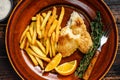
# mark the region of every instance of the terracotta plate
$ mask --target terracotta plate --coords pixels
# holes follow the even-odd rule
[[[6,43],[6,47],[9,59],[11,63],[15,70],[22,79],[31,80],[35,80],[40,79],[38,80],[46,79],[57,80],[55,79],[69,80],[73,80],[77,79],[74,75],[74,74],[68,76],[64,76],[66,77],[60,75],[51,73],[41,74],[41,69],[38,67],[34,67],[31,61],[24,51],[21,50],[19,46],[19,41],[22,33],[26,27],[30,22],[31,21],[31,17],[35,15],[39,12],[42,12],[50,10],[53,6],[56,6],[58,9],[58,15],[60,11],[60,7],[63,6],[65,7],[65,16],[62,25],[62,27],[64,27],[71,14],[73,10],[78,12],[83,18],[87,27],[88,31],[90,31],[90,25],[89,27],[90,21],[91,21],[95,18],[97,10],[98,11],[100,11],[102,16],[102,23],[103,21],[104,25],[109,24],[111,24],[111,33],[107,43],[103,46],[102,51],[97,61],[90,77],[90,80],[97,80],[103,78],[110,68],[114,61],[116,54],[118,42],[118,33],[116,24],[114,19],[109,9],[103,0],[21,0],[16,7],[13,12],[9,20],[6,30],[6,39],[5,37]],[[76,51],[75,54],[74,54],[69,57],[62,60],[63,62],[72,60],[77,59],[79,64],[80,61],[83,56],[79,51]],[[104,29],[106,28],[105,26]]]

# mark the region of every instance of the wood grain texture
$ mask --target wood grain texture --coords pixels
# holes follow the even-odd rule
[[[119,37],[119,41],[118,50],[115,61],[110,70],[104,78],[104,80],[120,80],[120,58],[119,60],[120,56],[120,0],[104,0],[110,8],[116,20],[117,25],[118,27]]]
[[[8,59],[5,47],[5,32],[7,20],[1,23],[0,24],[0,80],[20,80],[19,76],[18,76],[12,67]],[[119,45],[117,55],[115,61],[110,70],[107,74],[103,79],[104,80],[120,80],[120,58],[119,60],[120,56],[120,38],[119,41]],[[118,27],[119,37],[120,35],[120,0],[104,0],[110,8],[116,20],[116,22]],[[18,0],[14,0],[14,6],[17,4]]]

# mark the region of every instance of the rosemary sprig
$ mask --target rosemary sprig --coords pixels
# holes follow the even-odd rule
[[[100,39],[103,33],[102,28],[103,25],[101,21],[101,17],[100,12],[97,12],[97,16],[96,16],[95,20],[90,23],[91,29],[91,35],[93,43],[93,47],[89,50],[87,54],[85,54],[80,63],[79,66],[75,72],[75,76],[76,75],[80,78],[82,78],[84,73],[86,70],[90,62],[90,61],[92,58],[96,50],[100,44]]]

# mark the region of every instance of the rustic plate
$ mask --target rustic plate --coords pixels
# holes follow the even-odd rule
[[[49,73],[44,74],[42,75],[41,69],[38,67],[34,67],[27,55],[26,55],[24,51],[20,50],[19,45],[19,41],[22,33],[26,27],[30,22],[31,21],[31,17],[35,15],[36,13],[45,11],[50,9],[54,6],[56,6],[58,9],[58,13],[59,15],[60,7],[63,6],[65,7],[65,15],[64,20],[62,24],[62,27],[65,26],[65,25],[71,14],[73,10],[78,12],[79,13],[80,13],[84,20],[88,30],[90,29],[89,23],[95,18],[97,10],[98,11],[100,11],[102,16],[102,21],[105,25],[109,23],[109,25],[110,23],[112,28],[110,36],[107,43],[103,46],[102,51],[97,61],[90,77],[90,80],[95,80],[102,79],[108,71],[112,65],[114,61],[115,58],[118,45],[118,34],[117,27],[115,21],[111,12],[103,0],[21,0],[16,7],[13,12],[9,20],[6,30],[6,39],[5,37],[6,43],[6,48],[9,59],[13,67],[18,74],[22,79],[31,80],[35,80],[40,79],[38,80],[45,79],[49,79],[54,80],[58,79],[67,80],[73,80],[77,79],[74,75],[74,74],[67,76],[64,77],[57,74]],[[83,56],[79,51],[76,51],[75,54],[74,54],[68,58],[64,58],[63,62],[72,60],[77,59],[79,64],[80,60]],[[104,29],[106,28],[105,26]],[[81,54],[78,54],[79,53]]]

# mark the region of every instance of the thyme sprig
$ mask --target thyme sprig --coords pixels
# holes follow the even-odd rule
[[[79,66],[75,72],[75,76],[76,75],[80,78],[82,78],[84,73],[86,70],[90,62],[90,61],[95,53],[95,52],[99,46],[100,45],[100,41],[102,34],[103,36],[103,31],[102,30],[103,24],[101,20],[101,17],[100,12],[97,12],[97,16],[96,16],[95,20],[90,23],[91,29],[91,35],[93,43],[93,47],[89,50],[87,54],[86,53],[80,62]]]

